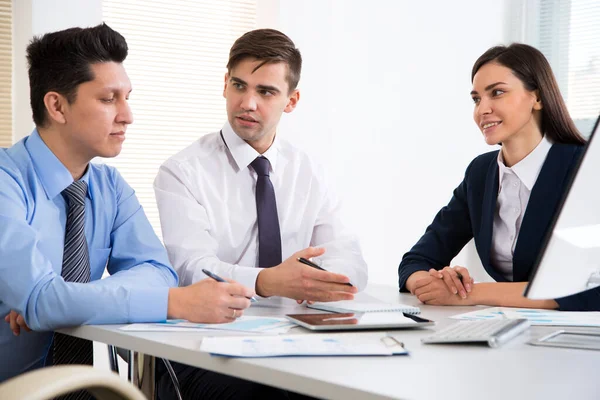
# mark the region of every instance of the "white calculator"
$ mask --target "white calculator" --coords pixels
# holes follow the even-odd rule
[[[528,319],[493,319],[492,320],[460,321],[453,324],[436,332],[432,335],[421,340],[424,344],[459,343],[486,343],[491,347],[497,347],[522,333],[531,326]]]

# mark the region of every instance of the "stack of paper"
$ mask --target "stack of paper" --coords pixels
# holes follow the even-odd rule
[[[355,356],[378,355],[404,355],[408,354],[402,343],[391,336],[387,336],[384,332],[374,334],[308,335],[261,336],[243,337],[207,337],[203,338],[200,350],[216,355],[234,357],[266,357],[289,356]]]

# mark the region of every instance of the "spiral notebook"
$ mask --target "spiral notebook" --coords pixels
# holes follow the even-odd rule
[[[353,300],[347,300],[345,301],[330,302],[324,303],[318,302],[307,306],[310,308],[339,313],[358,313],[381,312],[401,312],[409,314],[420,314],[420,308],[403,304],[393,303],[371,302],[361,302]]]

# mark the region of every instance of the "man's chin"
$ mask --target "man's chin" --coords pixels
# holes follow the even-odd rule
[[[257,131],[253,129],[244,128],[244,127],[235,126],[233,130],[240,138],[246,141],[255,141],[261,139],[264,135],[262,131]]]
[[[120,154],[122,150],[121,146],[117,147],[119,148],[114,148],[102,149],[102,151],[98,152],[97,157],[108,158],[112,158],[116,157]]]

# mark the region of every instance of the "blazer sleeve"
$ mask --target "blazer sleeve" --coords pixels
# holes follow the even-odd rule
[[[600,311],[600,286],[574,295],[555,299],[559,306],[559,311]]]
[[[404,255],[398,269],[400,291],[406,291],[406,282],[410,275],[418,271],[427,271],[432,268],[439,270],[449,265],[451,261],[469,241],[473,238],[473,234],[467,198],[469,187],[469,174],[475,162],[471,162],[466,171],[464,179],[454,191],[450,202],[438,212],[433,221],[427,228],[425,233],[409,252]]]

